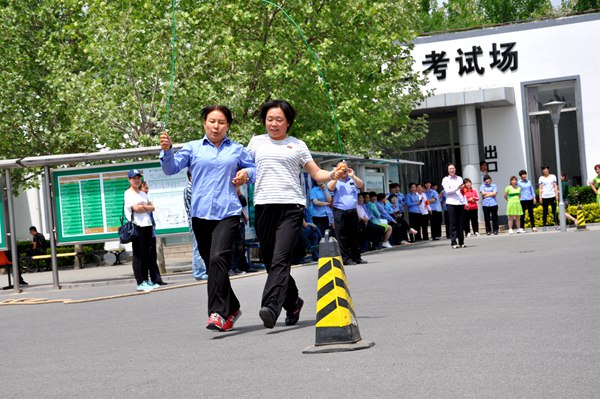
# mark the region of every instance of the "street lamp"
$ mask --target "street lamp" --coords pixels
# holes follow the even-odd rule
[[[560,113],[566,102],[556,101],[552,101],[543,105],[545,106],[549,111],[554,127],[555,148],[556,152],[557,172],[556,174],[558,178],[562,172],[561,167],[560,155],[558,126],[560,118]],[[562,185],[560,180],[558,180],[559,196],[559,212],[560,228],[561,232],[566,232],[565,203],[564,205]]]

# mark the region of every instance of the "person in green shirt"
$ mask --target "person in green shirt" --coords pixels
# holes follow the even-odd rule
[[[510,181],[510,185],[506,187],[505,191],[504,198],[508,201],[506,210],[508,217],[509,234],[513,234],[514,232],[512,228],[513,226],[513,220],[516,225],[518,234],[525,233],[525,230],[521,228],[520,223],[520,217],[523,213],[520,201],[521,191],[521,187],[517,185],[517,176],[511,176]]]
[[[589,185],[593,188],[592,189],[596,195],[596,198],[598,206],[600,206],[600,164],[598,164],[594,166],[594,168],[597,174]]]

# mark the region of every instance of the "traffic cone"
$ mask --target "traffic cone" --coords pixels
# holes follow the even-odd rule
[[[577,229],[580,230],[585,230],[587,229],[586,226],[585,216],[583,211],[581,205],[578,205],[577,212]]]
[[[319,242],[318,283],[316,318],[316,334],[315,345],[306,348],[302,353],[323,353],[358,350],[372,347],[375,343],[362,340],[353,307],[337,240],[329,237],[329,231],[326,231],[325,237]]]

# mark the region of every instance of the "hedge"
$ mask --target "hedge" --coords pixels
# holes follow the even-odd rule
[[[596,223],[600,222],[600,208],[597,203],[583,204],[582,207],[586,223]],[[535,223],[538,227],[543,225],[542,221],[543,211],[542,206],[538,204],[534,209],[534,213]],[[575,218],[577,218],[577,205],[569,205],[566,211]],[[531,227],[528,212],[525,212],[525,227]],[[547,218],[547,222],[550,226],[554,225],[554,220],[553,216],[549,214]],[[573,224],[572,222],[567,219],[567,224]],[[557,203],[556,211],[559,211]],[[549,208],[549,213],[551,213],[551,208]]]

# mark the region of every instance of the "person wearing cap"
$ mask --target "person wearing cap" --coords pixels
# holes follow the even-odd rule
[[[131,186],[124,192],[124,214],[127,219],[135,224],[138,235],[132,242],[132,250],[133,254],[132,266],[137,285],[137,291],[149,291],[159,287],[163,284],[160,274],[156,265],[156,242],[153,233],[154,228],[152,216],[151,215],[155,208],[153,204],[149,199],[147,195],[142,189],[142,172],[138,169],[131,169],[128,173],[128,179]]]
[[[236,238],[239,232],[239,224],[242,208],[235,186],[240,186],[254,178],[256,168],[253,160],[244,150],[242,145],[230,139],[227,134],[233,120],[232,113],[226,106],[213,105],[202,108],[201,114],[204,124],[205,135],[201,139],[186,143],[178,152],[174,153],[170,136],[165,132],[161,134],[160,143],[161,148],[160,159],[163,172],[168,175],[174,175],[186,167],[192,173],[191,209],[192,226],[199,250],[207,268],[208,312],[209,317],[206,328],[218,331],[227,331],[233,328],[235,322],[241,314],[239,302],[231,286],[228,273],[230,261],[233,255]]]

